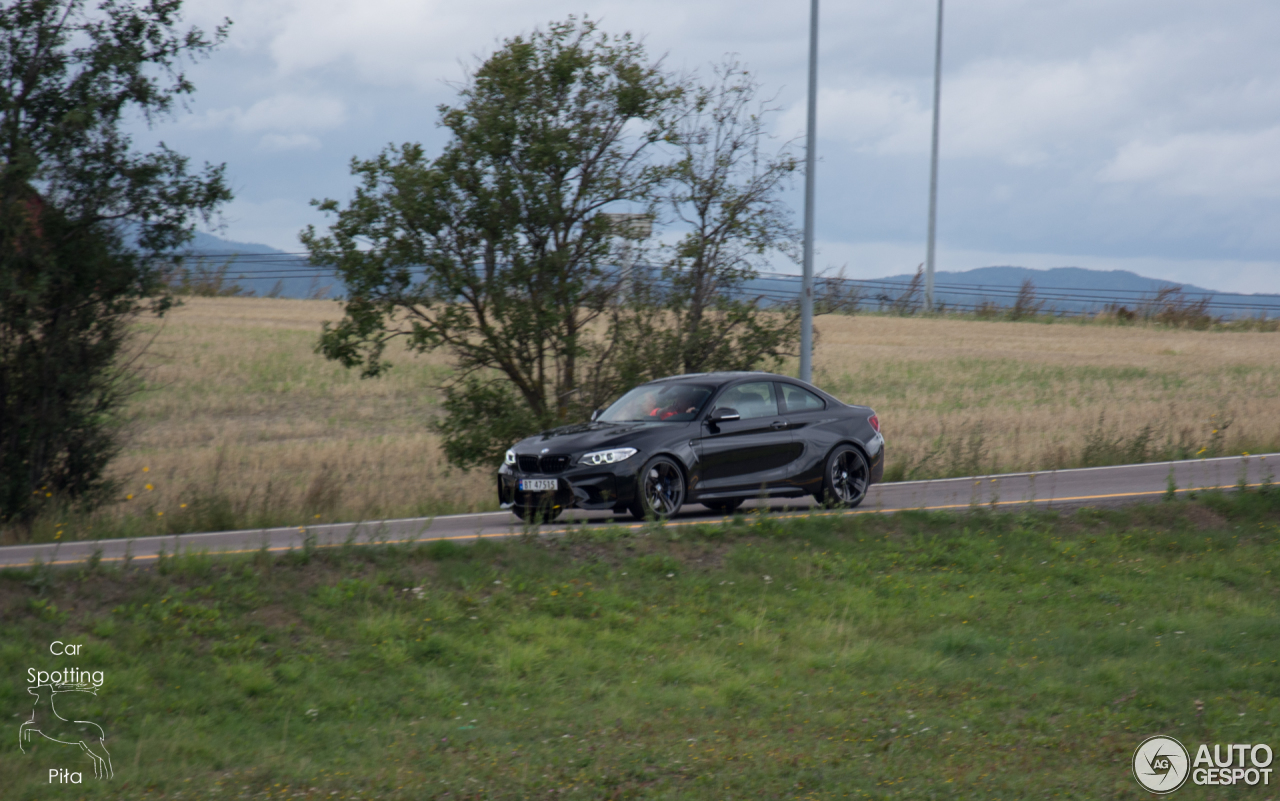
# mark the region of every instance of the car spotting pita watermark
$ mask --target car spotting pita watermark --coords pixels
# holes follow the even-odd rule
[[[1177,739],[1162,735],[1146,738],[1135,750],[1132,761],[1133,775],[1140,785],[1151,793],[1160,795],[1171,793],[1183,786],[1189,778],[1196,786],[1270,785],[1273,756],[1272,748],[1265,744],[1200,744],[1193,759],[1188,751]]]
[[[29,668],[27,672],[27,693],[34,698],[29,717],[21,722],[18,733],[19,749],[27,755],[43,746],[52,758],[69,761],[86,757],[92,762],[94,776],[100,779],[108,779],[114,776],[110,755],[106,747],[106,733],[98,723],[77,717],[76,710],[90,696],[95,696],[106,680],[103,671],[85,670],[75,666],[50,671]],[[83,784],[83,771],[61,767],[48,767],[49,784]],[[56,657],[80,656],[82,644],[65,643],[61,640],[50,643],[49,653]]]

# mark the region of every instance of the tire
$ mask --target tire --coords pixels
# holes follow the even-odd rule
[[[724,500],[706,501],[700,502],[707,508],[715,512],[726,515],[731,514],[736,510],[744,503],[745,499],[741,498]]]
[[[815,496],[819,503],[830,508],[854,508],[863,502],[870,484],[870,468],[865,457],[859,449],[849,445],[836,446],[826,460],[821,494]]]
[[[560,514],[563,509],[551,507],[545,508],[523,507],[513,506],[509,509],[513,514],[526,523],[537,524],[548,524],[554,521]]]
[[[636,481],[636,499],[630,508],[633,517],[639,520],[655,519],[664,520],[674,516],[685,502],[686,490],[684,475],[679,465],[673,459],[663,456],[657,456],[648,461],[638,474]]]

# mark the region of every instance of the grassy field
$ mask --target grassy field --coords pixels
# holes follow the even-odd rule
[[[0,769],[7,799],[82,798],[256,799],[849,798],[1134,799],[1145,796],[1130,774],[1129,757],[1141,739],[1159,732],[1195,743],[1280,743],[1279,653],[1280,493],[1267,489],[1107,512],[824,517],[782,526],[768,518],[743,518],[722,527],[571,536],[560,540],[335,550],[241,559],[182,556],[144,572],[101,566],[75,574],[40,570],[0,573],[0,709],[13,710],[9,735],[29,712],[25,670],[76,667],[105,673],[101,694],[73,710],[107,729],[115,780],[51,791],[47,768],[88,769],[78,752],[45,744],[19,754],[15,736],[0,737]],[[1177,798],[1270,798],[1275,791],[1188,787]],[[48,655],[54,639],[85,646],[74,661]]]
[[[92,519],[50,517],[35,528],[34,539],[156,533],[493,509],[492,476],[449,469],[428,426],[437,411],[437,387],[448,375],[446,354],[392,356],[395,367],[387,378],[366,381],[313,353],[321,321],[339,319],[342,308],[333,302],[243,298],[191,299],[162,323],[144,322],[142,335],[154,339],[145,357],[147,389],[135,399],[130,437],[115,470],[124,481],[119,503]],[[816,383],[844,400],[876,407],[888,438],[889,480],[1210,455],[1280,449],[1280,333],[1194,331],[1155,327],[861,316],[821,316],[815,360]]]

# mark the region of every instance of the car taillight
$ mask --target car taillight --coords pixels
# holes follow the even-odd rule
[[[868,421],[875,431],[878,433],[881,431],[878,416],[873,413],[869,418]]]

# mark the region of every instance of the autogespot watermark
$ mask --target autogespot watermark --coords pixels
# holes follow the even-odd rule
[[[1162,735],[1146,738],[1135,750],[1132,761],[1132,770],[1135,778],[1143,788],[1154,794],[1169,794],[1182,787],[1189,778],[1196,786],[1269,785],[1272,772],[1273,751],[1268,744],[1213,744],[1199,744],[1193,760],[1188,751],[1177,739]]]

